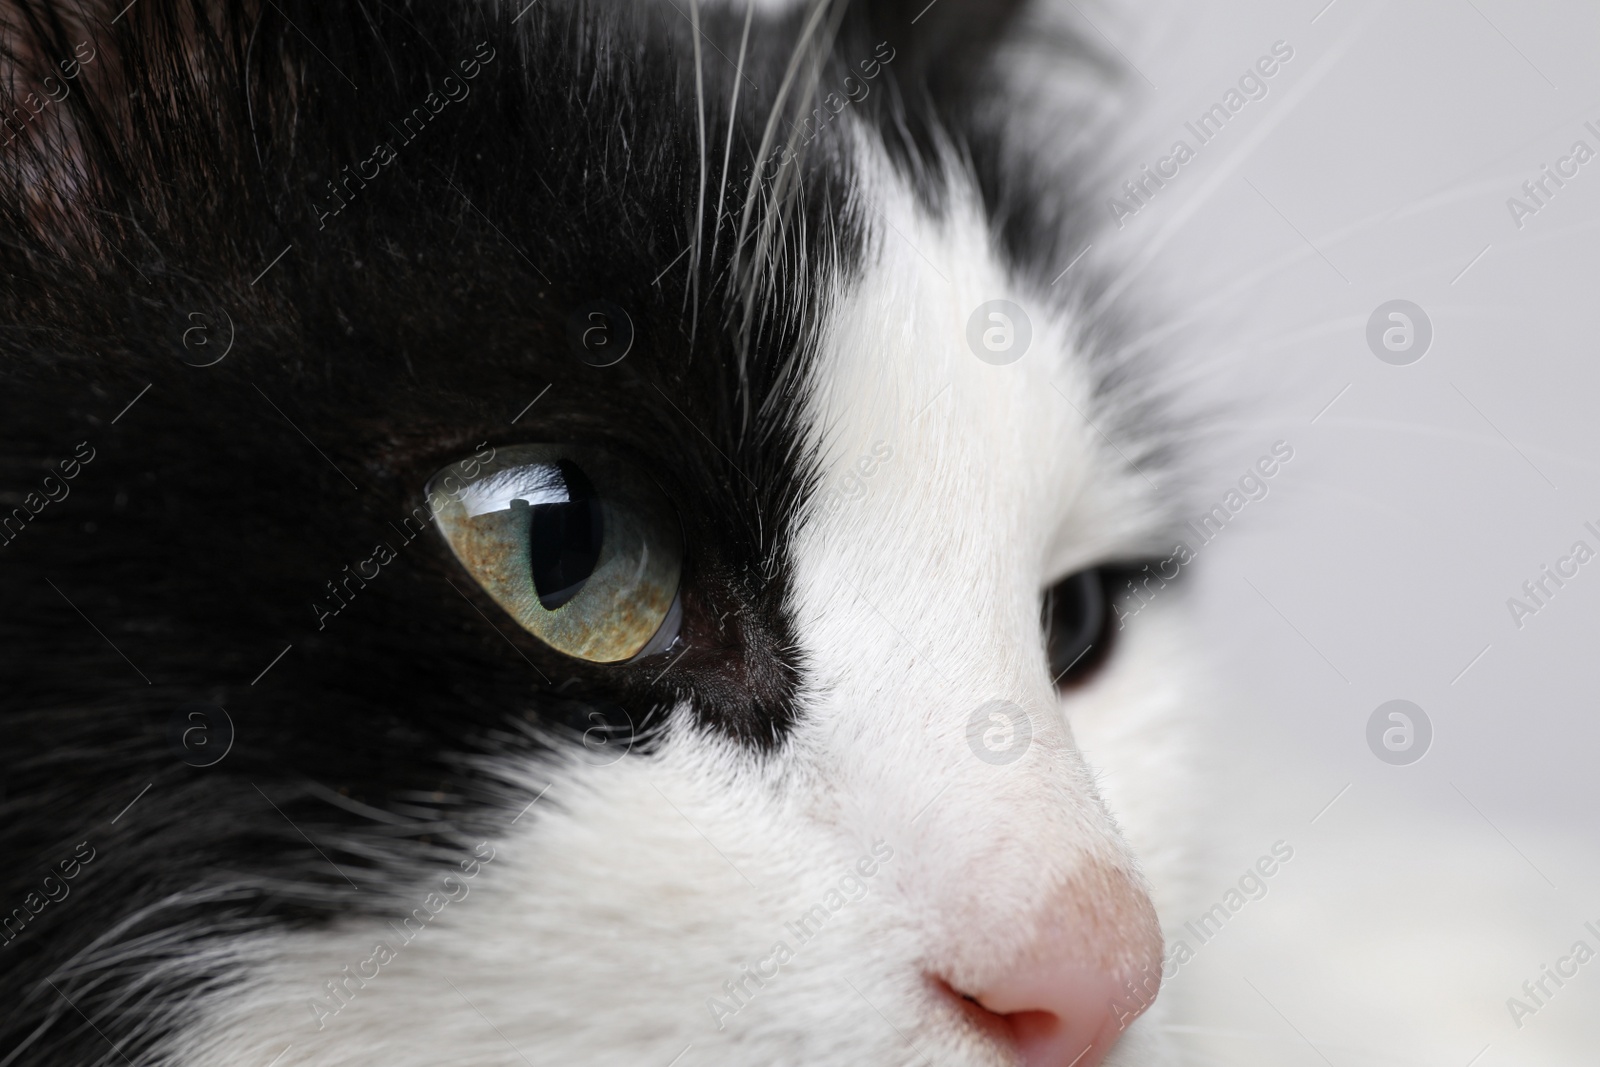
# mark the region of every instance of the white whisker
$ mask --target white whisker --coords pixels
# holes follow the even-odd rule
[[[727,123],[728,127],[721,176],[714,204],[716,211],[716,222],[713,233],[713,245],[709,264],[714,271],[720,236],[722,209],[731,157],[731,147],[734,134],[740,90],[754,8],[754,0],[747,0],[746,14],[736,68],[736,75]]]
[[[781,242],[792,206],[799,196],[803,155],[802,145],[780,169],[770,189],[766,190],[761,225],[750,260],[749,278],[744,279],[745,289],[738,358],[743,423],[748,425],[750,417],[747,382],[749,346],[758,296],[775,285],[781,275],[787,250]],[[813,98],[820,82],[822,61],[827,56],[846,8],[841,4],[831,6],[832,17],[821,34],[822,16],[831,12],[829,0],[822,0],[813,9],[795,47],[764,131],[735,249],[735,268],[743,251],[760,179],[761,163],[767,156],[802,62],[809,60],[808,77],[803,89],[793,96],[803,102]],[[795,253],[802,258],[792,265],[796,285],[804,284],[807,265],[804,232]],[[797,224],[804,227],[806,220],[800,217]]]
[[[693,250],[690,263],[690,284],[686,299],[692,303],[690,341],[692,346],[697,330],[701,247],[702,249],[707,177],[706,127],[703,66],[698,0],[690,0],[690,9],[694,48],[699,159],[698,198],[695,227],[691,242]]]
[[[733,271],[737,276],[757,197],[763,162],[773,145],[777,129],[807,45],[828,8],[827,0],[820,0],[813,8],[797,39],[796,44],[773,102],[757,151],[735,244]],[[744,353],[741,345],[741,378],[743,374]]]

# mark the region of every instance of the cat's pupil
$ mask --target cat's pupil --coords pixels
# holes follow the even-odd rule
[[[562,502],[533,504],[528,528],[529,553],[533,581],[541,606],[552,611],[562,607],[580,592],[591,575],[599,557],[604,535],[604,525],[600,501],[591,482],[576,465],[564,460],[557,464],[568,498]]]

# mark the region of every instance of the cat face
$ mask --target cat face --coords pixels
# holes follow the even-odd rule
[[[1029,43],[1024,15],[947,1],[937,16],[883,6],[373,9],[246,3],[128,11],[107,27],[11,6],[18,80],[77,54],[80,91],[19,125],[7,176],[7,389],[23,401],[3,433],[11,484],[74,455],[75,482],[6,526],[10,647],[4,714],[22,742],[6,776],[9,844],[42,870],[80,839],[98,850],[69,895],[32,911],[27,863],[6,887],[25,909],[5,928],[14,1019],[0,1026],[14,1063],[134,1055],[170,1064],[947,1063],[1065,1067],[1158,1056],[1144,1013],[1159,987],[1161,940],[1145,877],[1101,796],[1069,721],[1130,735],[1168,711],[1172,660],[1159,618],[1117,637],[1105,567],[1168,552],[1155,393],[1116,344],[1117,315],[1077,256],[1089,238],[1069,208],[1070,146],[1039,123],[1090,115],[1082,50]],[[1064,104],[1055,112],[1018,110],[1025,84]]]

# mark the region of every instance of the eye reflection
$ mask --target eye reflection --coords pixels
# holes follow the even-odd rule
[[[488,463],[462,462],[446,468],[431,479],[426,491],[436,522],[458,560],[487,593],[525,629],[560,652],[594,662],[620,662],[667,648],[677,635],[676,599],[682,559],[681,530],[669,501],[648,478],[599,450],[523,444],[499,449]]]

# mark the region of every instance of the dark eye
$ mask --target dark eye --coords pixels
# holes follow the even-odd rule
[[[1106,584],[1100,567],[1076,572],[1045,591],[1043,618],[1050,671],[1058,687],[1066,687],[1085,679],[1103,662],[1111,642],[1110,613],[1108,605]]]
[[[527,631],[559,652],[593,662],[616,663],[666,649],[677,636],[679,613],[677,597],[682,559],[682,534],[675,512],[661,490],[642,474],[600,451],[545,445],[500,447],[487,462],[467,459],[443,469],[430,480],[425,491],[435,520],[454,554],[481,588]]]

